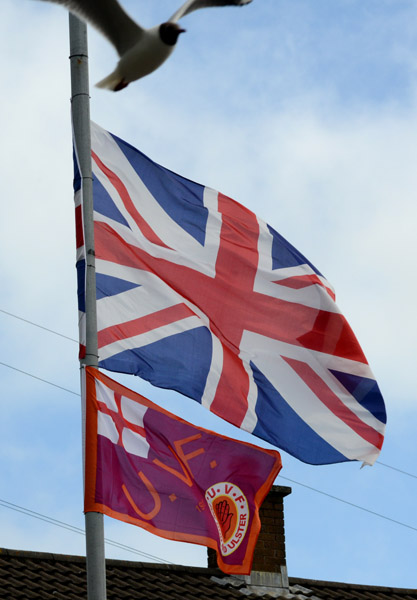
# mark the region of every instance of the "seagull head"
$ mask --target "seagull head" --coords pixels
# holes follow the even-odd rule
[[[175,45],[180,34],[187,30],[181,28],[177,23],[165,22],[160,25],[159,30],[159,34],[160,38],[166,45],[171,46]]]

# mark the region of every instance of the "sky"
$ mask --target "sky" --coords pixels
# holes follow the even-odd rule
[[[386,436],[379,462],[362,470],[357,462],[326,466],[309,466],[282,452],[283,468],[275,484],[292,486],[292,494],[285,499],[286,552],[289,576],[333,581],[416,588],[417,519],[416,515],[417,473],[415,359],[416,322],[414,317],[417,203],[417,3],[413,0],[254,0],[249,6],[199,10],[183,20],[186,30],[172,56],[158,71],[115,95],[92,85],[112,71],[117,59],[114,49],[102,36],[89,28],[91,115],[93,120],[171,170],[225,193],[254,211],[300,250],[335,286],[337,302],[357,336],[384,395],[388,417]],[[86,554],[84,536],[9,508],[21,507],[83,529],[81,437],[73,200],[68,18],[64,8],[35,0],[1,0],[0,32],[2,217],[0,221],[1,298],[0,547],[68,554]],[[127,551],[106,543],[106,557],[149,561],[134,550],[177,564],[206,566],[206,551],[203,547],[171,542],[105,517],[105,537],[132,549]],[[253,443],[262,442],[211,415],[196,403],[135,377],[111,376],[192,422]],[[163,21],[178,8],[177,0],[123,0],[124,8],[146,28]]]

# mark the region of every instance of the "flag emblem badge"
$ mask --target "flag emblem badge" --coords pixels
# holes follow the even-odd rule
[[[212,515],[218,528],[220,539],[220,548],[222,556],[228,556],[236,550],[244,539],[246,534],[249,520],[249,509],[246,497],[239,487],[229,482],[219,482],[210,487],[206,492],[205,497],[210,509]]]

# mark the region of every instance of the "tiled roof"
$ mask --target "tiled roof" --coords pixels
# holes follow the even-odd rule
[[[312,599],[317,598],[321,600],[417,600],[417,589],[398,588],[341,583],[311,580],[312,579],[293,578],[289,578],[291,588],[294,592],[294,586],[300,589],[305,588],[310,591],[310,596],[304,592],[305,597]]]
[[[107,560],[107,600],[226,600],[245,599],[250,600],[271,598],[270,594],[256,595],[251,593],[242,579],[224,575],[220,570],[213,569],[144,563],[129,561]],[[86,580],[85,557],[81,557],[22,551],[0,549],[0,598],[10,600],[86,600]],[[417,600],[417,590],[326,582],[307,579],[291,578],[289,591],[275,590],[274,597],[302,600]]]

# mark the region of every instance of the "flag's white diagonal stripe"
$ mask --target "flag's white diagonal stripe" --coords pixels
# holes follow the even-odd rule
[[[241,354],[242,363],[248,376],[249,382],[249,389],[247,397],[247,402],[248,404],[246,413],[240,427],[246,431],[251,432],[254,430],[257,424],[258,420],[256,413],[256,407],[258,396],[258,389],[253,377],[253,373],[251,367],[246,361]]]
[[[368,456],[370,450],[372,451],[373,445],[365,440],[321,402],[315,394],[284,359],[288,345],[268,339],[263,339],[263,352],[258,354],[256,364],[268,380],[274,386],[293,409],[314,431],[345,456],[351,460]],[[345,391],[341,399],[356,415],[360,420],[373,429],[382,433],[385,426],[351,396]],[[322,367],[315,360],[313,368],[324,380],[327,385],[340,396],[340,384]],[[246,348],[256,343],[255,334],[247,334],[243,344]],[[311,363],[310,351],[305,351],[303,356],[299,354],[295,359]],[[293,348],[290,354],[294,355]]]
[[[102,298],[98,301],[99,307],[97,317],[98,331],[106,328],[129,321],[138,319],[182,302],[181,299],[170,294],[164,294],[162,286],[158,289],[142,286],[122,292],[116,295]],[[157,292],[156,296],[153,295]]]
[[[136,207],[140,207],[140,213],[142,217],[169,248],[164,248],[151,243],[143,237],[136,223],[127,210],[111,182],[107,178],[98,166],[93,165],[94,174],[98,178],[129,225],[134,235],[141,239],[149,253],[160,252],[162,257],[172,260],[175,253],[180,252],[184,263],[187,264],[187,257],[192,258],[193,263],[202,263],[213,270],[217,254],[218,244],[211,243],[202,246],[178,224],[174,222],[158,203],[143,183],[117,144],[109,134],[96,125],[92,129],[92,137],[93,149],[99,156],[103,163],[123,181],[129,195]],[[214,221],[220,221],[220,214],[213,211],[214,195],[217,199],[217,193],[212,190],[207,193],[206,199],[210,206],[209,223],[212,233],[220,228]]]
[[[94,215],[95,222],[105,223],[128,244],[144,251],[151,256],[165,260],[203,273],[210,277],[214,277],[215,273],[215,259],[218,249],[218,240],[213,236],[209,236],[209,240],[205,244],[206,255],[203,260],[194,250],[186,251],[183,246],[177,249],[166,248],[150,241],[139,231],[133,231],[128,227],[96,211],[95,210]]]
[[[189,307],[191,311],[197,315],[205,326],[210,328],[209,318],[195,305],[176,292],[156,275],[149,272],[97,259],[96,264],[97,272],[135,283],[141,286],[137,291],[132,290],[109,297],[101,298],[98,302],[98,310],[99,330],[109,326],[137,318],[168,307],[182,303]],[[119,302],[124,294],[131,295],[132,302],[124,301],[119,311]],[[143,305],[138,304],[143,298]],[[132,310],[127,310],[129,304]],[[117,313],[123,312],[122,317]]]
[[[263,366],[268,365],[281,357],[284,357],[304,362],[310,365],[315,372],[324,380],[329,388],[363,421],[376,430],[381,431],[381,422],[368,411],[350,394],[346,391],[340,383],[329,371],[334,370],[374,380],[373,374],[368,365],[354,361],[311,350],[262,336],[262,351],[258,351],[255,357],[251,352],[251,348],[261,343],[255,339],[260,335],[249,332],[245,332],[242,339],[242,355],[246,357],[247,361],[252,360],[263,372]],[[269,366],[270,370],[273,370],[273,366]]]
[[[221,342],[213,332],[211,332],[212,346],[212,355],[210,367],[201,401],[202,405],[209,410],[214,399],[223,368],[223,348]]]
[[[334,313],[340,313],[339,309],[326,290],[322,286],[313,284],[299,289],[295,289],[275,283],[277,281],[292,277],[306,275],[314,275],[322,281],[326,287],[333,291],[332,286],[322,277],[317,275],[308,263],[282,269],[272,270],[272,253],[273,237],[266,224],[260,219],[258,219],[260,232],[258,242],[258,248],[259,262],[254,284],[254,290],[260,293],[282,300]]]
[[[173,335],[194,329],[203,326],[199,318],[194,316],[154,329],[148,332],[144,333],[111,343],[99,349],[99,360],[102,361],[126,350],[138,348],[162,340],[167,337]]]

